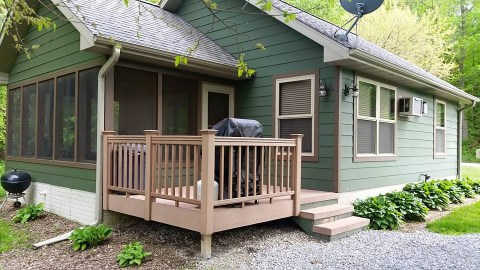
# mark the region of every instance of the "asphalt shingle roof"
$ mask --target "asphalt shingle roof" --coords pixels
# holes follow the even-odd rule
[[[282,11],[287,11],[296,14],[296,19],[299,21],[340,44],[350,49],[356,49],[405,69],[418,75],[432,80],[448,88],[456,88],[454,86],[419,67],[396,55],[350,32],[348,41],[342,42],[334,37],[335,32],[339,29],[339,26],[332,24],[306,12],[292,6],[280,0],[273,0],[274,7]],[[342,29],[338,32],[341,33]]]
[[[209,38],[180,17],[162,9],[159,6],[136,0],[130,0],[127,7],[123,1],[113,0],[65,0],[64,3],[77,18],[77,22],[80,21],[89,29],[92,34],[102,37],[112,38],[116,41],[163,51],[177,55],[182,55],[186,54],[188,49],[193,47],[197,40],[201,40],[197,50],[189,57],[205,61],[234,67],[236,63],[236,59],[225,50]]]

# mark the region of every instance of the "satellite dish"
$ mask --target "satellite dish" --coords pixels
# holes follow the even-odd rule
[[[340,0],[340,4],[346,11],[350,13],[355,14],[355,21],[350,27],[345,34],[341,34],[337,36],[335,32],[335,37],[341,41],[348,41],[348,35],[363,15],[371,13],[379,8],[383,4],[384,0]],[[352,18],[349,22],[354,19]]]

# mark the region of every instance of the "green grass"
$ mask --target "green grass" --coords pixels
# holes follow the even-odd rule
[[[17,247],[25,247],[27,244],[28,237],[24,231],[25,230],[19,230],[14,228],[11,222],[0,220],[0,253],[5,252]]]
[[[476,233],[480,233],[480,202],[473,203],[474,204],[458,208],[454,210],[448,215],[440,219],[427,224],[427,229],[433,232],[450,235],[456,235]]]
[[[0,175],[4,173],[5,167],[4,161],[2,160],[0,160]],[[0,186],[0,198],[3,198],[6,194],[5,190]]]
[[[467,176],[473,179],[480,179],[480,167],[474,167],[466,166],[462,166],[462,177],[467,177]]]

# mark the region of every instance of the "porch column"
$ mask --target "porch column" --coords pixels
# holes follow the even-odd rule
[[[295,148],[293,164],[294,188],[295,192],[293,196],[294,204],[294,211],[293,216],[300,216],[301,204],[301,181],[302,175],[301,177],[302,157],[302,142],[303,134],[290,134],[291,138],[295,139]]]
[[[102,149],[103,153],[102,158],[103,156],[103,166],[101,166],[102,170],[103,178],[102,176],[103,181],[102,186],[103,184],[103,210],[108,210],[108,196],[109,194],[108,185],[112,180],[111,169],[112,165],[108,162],[111,161],[110,156],[110,151],[113,150],[108,147],[108,138],[116,133],[114,132],[116,131],[104,131],[102,132],[103,140],[103,147]]]
[[[215,138],[216,130],[201,130],[200,133],[202,137],[202,152],[201,193],[201,224],[200,228],[201,238],[201,254],[204,260],[211,258],[211,246],[213,230],[213,195],[214,191],[215,147]]]
[[[153,172],[154,168],[152,162],[153,158],[152,153],[152,136],[155,136],[159,134],[159,131],[155,130],[144,130],[146,137],[146,154],[145,177],[145,206],[144,219],[149,221],[151,217],[151,194],[152,180]]]

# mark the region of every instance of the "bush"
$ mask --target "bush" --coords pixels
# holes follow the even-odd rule
[[[472,188],[472,186],[470,186],[466,180],[454,180],[454,184],[458,187],[465,197],[470,198],[471,198],[475,197],[475,193]]]
[[[464,180],[471,186],[473,191],[477,194],[480,195],[480,180],[474,180],[468,177],[467,176]]]
[[[89,247],[98,245],[107,239],[112,233],[112,229],[104,224],[101,224],[97,226],[86,226],[82,228],[79,228],[73,231],[69,238],[72,242],[72,246],[74,251],[82,250],[82,251]]]
[[[464,197],[463,193],[452,180],[449,180],[446,179],[442,180],[438,180],[437,182],[437,186],[445,193],[452,203],[456,203],[455,204],[463,202],[465,197]]]
[[[381,195],[376,197],[370,197],[364,200],[356,201],[354,204],[354,215],[370,219],[369,228],[380,230],[391,229],[397,229],[402,222],[402,213],[396,209],[396,205],[392,202],[388,200],[386,196]]]
[[[134,242],[132,243],[127,244],[129,245],[124,246],[120,253],[117,256],[117,260],[119,264],[120,267],[123,267],[133,265],[137,265],[137,266],[141,265],[144,260],[149,256],[152,254],[150,252],[146,252],[143,250],[143,246],[138,242]]]
[[[432,181],[427,182],[407,184],[403,189],[403,190],[413,194],[413,195],[421,200],[424,205],[430,209],[435,209],[442,210],[447,208],[450,202],[449,198],[447,196],[441,189],[437,187],[436,183]]]
[[[402,213],[405,220],[412,221],[425,221],[428,213],[428,209],[421,201],[421,200],[416,197],[412,194],[404,191],[398,192],[392,192],[385,195],[389,201],[395,204],[397,210]]]
[[[43,212],[44,204],[40,203],[36,205],[32,204],[27,205],[23,208],[18,211],[16,215],[12,218],[13,221],[22,223],[23,224],[35,219],[39,217]]]

